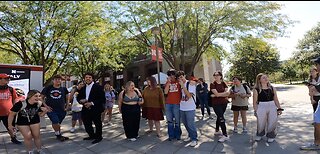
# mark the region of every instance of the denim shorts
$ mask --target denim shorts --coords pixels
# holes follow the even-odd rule
[[[51,111],[53,112],[48,112],[47,114],[53,125],[54,124],[61,124],[64,119],[66,115],[66,112],[57,112]]]
[[[72,119],[73,121],[78,120],[82,119],[81,118],[81,111],[79,112],[74,112],[73,110],[72,115]]]

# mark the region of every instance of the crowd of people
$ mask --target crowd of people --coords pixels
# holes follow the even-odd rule
[[[231,101],[231,109],[233,112],[233,132],[237,134],[239,130],[238,120],[240,115],[242,122],[242,133],[247,133],[247,112],[249,109],[249,97],[253,97],[252,108],[257,120],[257,128],[255,140],[260,141],[264,135],[267,137],[267,142],[271,143],[275,140],[277,133],[278,116],[281,115],[283,110],[279,102],[276,89],[271,84],[266,73],[259,73],[256,77],[255,85],[252,88],[246,84],[242,83],[242,78],[239,76],[232,76],[233,85],[229,88],[224,80],[221,71],[216,71],[213,75],[214,81],[208,84],[201,78],[198,79],[192,78],[188,81],[184,72],[170,69],[167,72],[168,77],[163,89],[158,86],[155,78],[151,76],[146,79],[148,85],[141,90],[136,88],[134,82],[128,81],[125,85],[124,89],[117,95],[109,82],[103,86],[94,82],[94,75],[90,73],[83,74],[83,80],[76,83],[69,90],[61,85],[62,76],[58,75],[54,76],[52,80],[52,85],[45,87],[41,92],[36,90],[30,90],[26,95],[19,89],[8,86],[10,76],[4,73],[0,74],[0,119],[4,124],[7,129],[13,143],[18,144],[22,143],[16,139],[17,128],[24,138],[24,142],[26,149],[30,154],[35,152],[32,148],[33,140],[38,153],[43,153],[41,148],[40,125],[40,116],[47,115],[51,122],[53,131],[57,139],[62,142],[70,139],[61,133],[61,124],[66,116],[68,110],[72,110],[72,120],[70,132],[73,133],[76,131],[76,125],[78,120],[79,129],[85,129],[88,136],[83,138],[83,140],[92,140],[92,144],[98,143],[103,139],[102,130],[104,125],[112,125],[112,112],[113,106],[117,101],[119,112],[122,117],[122,122],[125,134],[128,140],[135,141],[139,138],[140,121],[142,117],[147,120],[149,128],[147,134],[153,132],[155,127],[155,132],[157,137],[162,137],[160,121],[166,120],[167,124],[168,141],[181,140],[181,122],[189,135],[183,140],[190,143],[191,148],[196,146],[198,141],[197,128],[195,124],[196,106],[196,100],[198,100],[201,107],[202,120],[207,110],[208,118],[213,119],[211,106],[216,117],[215,129],[211,135],[219,135],[219,142],[224,142],[230,140],[227,132],[225,114],[228,105]],[[318,104],[320,88],[319,84],[320,58],[315,61],[316,67],[313,67],[310,72],[309,89],[310,100],[314,110],[314,143],[300,147],[302,149],[320,150],[320,127],[319,104]]]

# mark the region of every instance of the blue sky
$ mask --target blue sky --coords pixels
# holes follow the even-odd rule
[[[318,22],[320,22],[320,1],[278,1],[278,3],[283,4],[282,11],[281,9],[280,13],[288,15],[290,19],[299,21],[299,23],[295,23],[295,25],[294,26],[287,29],[288,33],[288,38],[284,37],[278,38],[274,41],[270,43],[274,43],[280,52],[280,60],[286,60],[290,58],[293,52],[294,51],[299,39],[302,39],[306,32],[310,30],[317,25]]]

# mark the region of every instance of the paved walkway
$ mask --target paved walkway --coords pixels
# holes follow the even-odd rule
[[[125,153],[132,154],[151,153],[168,154],[172,153],[177,154],[204,154],[208,153],[245,154],[278,154],[317,153],[317,151],[303,151],[299,150],[299,146],[303,145],[304,143],[313,141],[312,112],[312,108],[308,100],[307,89],[305,86],[292,86],[276,85],[280,101],[285,110],[282,116],[279,117],[278,135],[274,143],[267,143],[265,137],[263,141],[257,142],[253,140],[255,135],[256,127],[256,120],[253,115],[252,106],[252,100],[250,100],[250,107],[248,113],[248,134],[241,134],[242,123],[240,117],[239,122],[240,132],[237,134],[232,133],[233,126],[232,115],[229,104],[225,115],[230,141],[223,143],[218,143],[218,137],[213,135],[214,131],[216,117],[209,119],[206,116],[202,121],[200,108],[196,111],[196,125],[198,129],[198,145],[194,148],[188,146],[188,143],[182,141],[167,141],[167,130],[165,121],[161,122],[163,137],[157,139],[156,133],[146,134],[148,127],[147,123],[143,118],[140,123],[140,137],[137,141],[133,142],[126,140],[122,124],[121,116],[115,106],[113,120],[114,124],[110,126],[103,126],[103,141],[97,144],[91,144],[91,142],[81,140],[88,135],[82,130],[78,130],[74,133],[69,132],[71,121],[71,115],[67,116],[62,125],[64,135],[70,137],[70,141],[61,142],[56,140],[48,119],[46,121],[48,127],[41,129],[42,141],[46,153],[59,154],[74,153],[78,154],[82,153],[86,154],[95,153]],[[0,154],[26,153],[24,145],[15,145],[11,143],[7,133],[0,133]],[[182,123],[182,139],[186,138],[187,133]],[[18,138],[22,141],[22,136],[18,132]]]

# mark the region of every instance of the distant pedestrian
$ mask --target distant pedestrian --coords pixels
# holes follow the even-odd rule
[[[156,131],[158,137],[161,137],[160,126],[160,121],[165,119],[164,118],[163,112],[165,108],[164,105],[164,97],[162,89],[158,86],[157,87],[156,78],[151,76],[147,78],[147,85],[144,89],[142,95],[144,102],[142,110],[142,117],[147,119],[148,121],[149,129],[148,133],[152,132],[153,130],[153,125],[155,125]]]
[[[8,129],[8,118],[10,111],[10,110],[15,102],[17,101],[15,101],[17,98],[17,94],[15,88],[8,86],[10,80],[10,76],[4,73],[1,73],[0,76],[0,122],[2,121],[8,132],[11,138],[11,142],[15,144],[20,144],[22,143],[18,140],[17,140],[15,132],[12,132],[14,131]],[[15,126],[14,122],[12,125]]]
[[[69,98],[71,106],[72,116],[72,126],[70,130],[71,133],[74,133],[75,131],[75,127],[77,120],[79,124],[79,129],[83,129],[83,125],[81,117],[81,113],[83,105],[78,102],[77,97],[79,93],[79,90],[84,86],[84,82],[83,81],[79,81],[77,84],[71,91]]]
[[[106,100],[105,97],[104,91],[102,86],[97,83],[94,83],[94,77],[93,73],[86,73],[83,75],[85,83],[85,86],[80,89],[79,92],[77,99],[83,106],[81,111],[81,115],[84,126],[85,126],[86,133],[90,136],[82,139],[85,140],[93,140],[91,144],[95,144],[101,142],[103,138],[102,135],[102,127],[101,114],[104,110]],[[92,124],[94,123],[95,127],[94,131]]]
[[[199,100],[201,108],[202,118],[203,120],[204,116],[205,108],[206,108],[208,116],[209,116],[209,119],[213,119],[211,115],[210,108],[208,104],[208,84],[204,82],[203,78],[199,78],[198,81],[198,85],[196,87],[196,93],[197,93],[196,95]]]
[[[278,115],[281,115],[283,110],[280,105],[277,95],[277,91],[276,90],[270,83],[267,75],[263,73],[259,73],[256,77],[256,80],[255,85],[253,91],[253,104],[254,114],[256,115],[257,119],[257,131],[255,140],[259,142],[266,133],[267,141],[268,143],[274,142],[277,132],[276,130],[278,122]]]
[[[314,125],[313,123],[314,129],[314,139],[313,143],[305,145],[300,147],[301,150],[320,150],[320,104],[319,102],[316,110],[313,115],[314,119],[313,117]],[[320,72],[320,57],[317,57],[319,58],[313,60],[314,63],[316,67],[318,72]],[[311,85],[310,87],[309,85],[310,91],[315,91],[320,92],[320,85]]]
[[[23,136],[24,138],[24,143],[29,154],[33,154],[32,145],[32,138],[34,141],[35,146],[36,144],[37,152],[41,154],[43,153],[43,152],[41,148],[40,125],[40,116],[44,116],[47,112],[47,108],[46,108],[42,105],[40,92],[36,90],[30,90],[27,95],[26,101],[22,100],[21,100],[13,105],[8,119],[10,131],[14,131],[15,127],[11,123],[16,122],[17,127]],[[15,116],[17,116],[16,120]]]
[[[173,140],[174,139],[180,140],[182,132],[181,133],[180,114],[180,103],[182,94],[181,91],[181,86],[178,81],[176,75],[176,70],[170,68],[167,72],[168,77],[165,85],[164,94],[166,98],[165,110],[166,112],[166,118],[168,125],[168,129],[169,141]]]
[[[69,139],[68,137],[62,136],[61,131],[61,124],[64,119],[66,115],[66,111],[68,110],[69,106],[68,99],[68,95],[69,93],[66,87],[62,87],[61,84],[62,77],[59,75],[55,75],[53,78],[53,84],[46,87],[41,92],[43,100],[45,100],[43,104],[49,111],[47,114],[52,123],[52,127],[54,130],[57,139],[61,141],[64,141]]]
[[[123,125],[126,137],[131,141],[136,141],[139,135],[138,134],[140,126],[141,110],[140,106],[144,103],[142,96],[140,92],[135,86],[134,82],[130,81],[128,81],[125,86],[125,90],[121,91],[119,95],[118,105],[119,109],[119,111],[122,115]]]
[[[232,104],[231,109],[233,112],[233,117],[234,127],[233,131],[234,133],[238,133],[238,119],[241,112],[241,116],[243,127],[243,132],[241,133],[247,133],[247,114],[248,106],[249,102],[248,101],[249,97],[251,97],[251,92],[248,86],[244,84],[242,84],[242,80],[240,77],[236,76],[235,75],[232,79],[233,81],[233,85],[230,89],[230,95],[232,95]]]
[[[112,90],[112,86],[108,83],[106,83],[104,87],[106,102],[104,111],[101,116],[101,121],[106,124],[113,124],[111,123],[112,117],[112,111],[116,96],[115,95],[114,91]],[[104,122],[106,112],[108,117],[108,118],[106,122]]]
[[[227,134],[226,124],[224,116],[224,114],[226,110],[228,102],[228,97],[230,93],[229,94],[228,88],[226,84],[223,80],[223,76],[220,70],[213,73],[214,78],[214,82],[210,84],[210,89],[214,96],[211,100],[213,102],[211,102],[215,113],[217,117],[216,122],[215,135],[221,135],[221,132],[219,131],[220,127],[222,131],[222,136],[220,136],[219,142],[224,142],[228,140],[229,140],[229,138]]]

